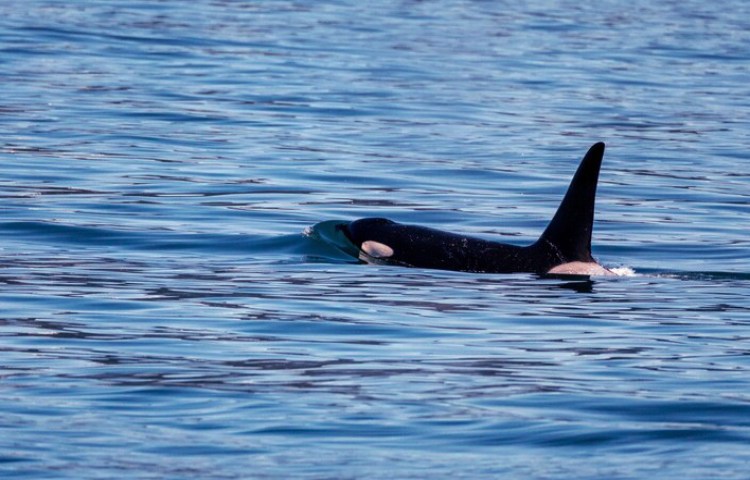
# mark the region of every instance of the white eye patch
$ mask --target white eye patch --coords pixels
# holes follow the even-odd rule
[[[361,250],[371,257],[379,259],[383,259],[391,257],[394,253],[393,249],[387,245],[374,241],[369,240],[362,243]]]

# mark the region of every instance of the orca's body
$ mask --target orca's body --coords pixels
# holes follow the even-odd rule
[[[359,258],[369,263],[381,263],[413,267],[472,272],[497,273],[512,273],[525,272],[541,274],[604,275],[614,275],[610,271],[596,263],[591,254],[591,241],[596,190],[601,163],[605,147],[604,143],[597,143],[591,147],[583,159],[555,215],[540,238],[533,244],[523,247],[480,239],[419,226],[401,224],[382,218],[367,218],[340,225],[344,234],[359,250]]]

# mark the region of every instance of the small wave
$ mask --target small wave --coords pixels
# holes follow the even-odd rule
[[[650,273],[651,276],[662,278],[669,278],[681,280],[700,281],[746,281],[750,280],[750,273],[742,272],[733,272],[729,271],[725,272],[719,271],[663,271]]]
[[[307,227],[303,232],[305,236],[319,241],[349,256],[357,258],[359,254],[359,250],[344,234],[340,226],[350,223],[346,221],[334,220],[330,220],[317,223],[311,227]]]

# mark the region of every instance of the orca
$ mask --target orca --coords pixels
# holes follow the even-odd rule
[[[365,218],[338,225],[345,237],[358,249],[359,259],[367,263],[479,273],[533,273],[541,275],[616,275],[614,272],[598,264],[591,254],[591,244],[594,216],[596,190],[605,144],[600,142],[590,147],[580,164],[556,213],[538,240],[529,246],[519,246],[486,240],[415,225],[402,224],[383,218]]]

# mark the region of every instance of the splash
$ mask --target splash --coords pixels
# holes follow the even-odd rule
[[[621,267],[610,268],[609,270],[614,273],[618,276],[629,277],[633,277],[637,276],[635,270],[629,267],[625,266],[621,266]]]

